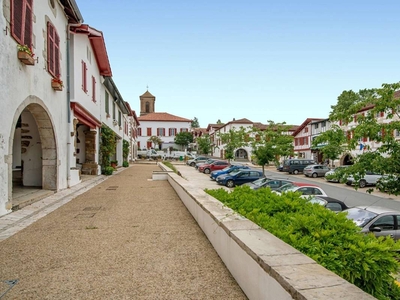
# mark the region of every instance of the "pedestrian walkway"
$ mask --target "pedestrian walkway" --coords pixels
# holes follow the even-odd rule
[[[4,299],[247,299],[195,221],[168,182],[151,180],[153,170],[160,170],[156,164],[135,164],[109,177],[100,176],[93,180],[88,180],[78,186],[75,192],[63,191],[17,211],[0,218],[0,282],[0,295],[9,287],[8,283],[13,280],[19,280],[4,297]],[[6,219],[9,223],[4,225]]]

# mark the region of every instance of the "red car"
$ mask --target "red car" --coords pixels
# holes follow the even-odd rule
[[[202,173],[208,174],[212,171],[217,170],[221,170],[229,166],[230,166],[229,162],[220,160],[218,160],[208,164],[204,164],[199,166],[198,170],[200,171],[198,172],[204,172]]]

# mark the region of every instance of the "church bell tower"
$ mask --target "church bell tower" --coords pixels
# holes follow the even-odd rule
[[[142,116],[155,112],[155,96],[154,96],[147,90],[144,94],[140,96],[140,116]]]

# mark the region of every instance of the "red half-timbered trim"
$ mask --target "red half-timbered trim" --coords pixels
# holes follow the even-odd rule
[[[70,106],[73,112],[74,112],[74,116],[82,123],[93,129],[97,127],[101,127],[101,122],[97,119],[91,114],[82,106],[79,103],[75,102],[71,102]]]

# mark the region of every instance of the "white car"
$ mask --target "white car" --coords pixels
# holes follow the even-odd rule
[[[292,182],[294,183],[289,183],[271,192],[273,192],[279,194],[281,194],[285,192],[298,192],[302,194],[302,198],[307,198],[311,196],[313,196],[328,197],[328,196],[324,191],[323,189],[318,186],[313,184],[297,182]]]
[[[360,179],[359,178],[358,186],[361,188],[363,188],[367,186],[372,186],[376,185],[377,181],[381,178],[383,177],[383,175],[376,173],[368,171],[366,171],[364,176]],[[346,184],[349,185],[354,185],[356,181],[356,179],[352,176],[348,176]]]

